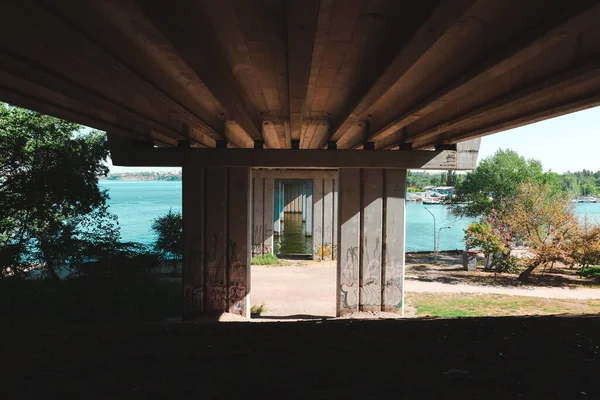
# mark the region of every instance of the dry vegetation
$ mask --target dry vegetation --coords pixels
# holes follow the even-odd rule
[[[462,266],[460,254],[445,253],[440,255],[439,264],[434,264],[431,254],[409,254],[406,258],[406,279],[411,280],[457,284],[501,286],[524,286],[522,282],[518,280],[519,273],[496,273],[492,271],[485,271],[481,265],[476,271],[465,271]],[[579,275],[580,270],[575,268],[572,269],[556,262],[553,268],[538,268],[530,277],[527,286],[563,287],[574,288],[600,288],[600,279],[593,274],[585,274],[589,277],[583,277]]]

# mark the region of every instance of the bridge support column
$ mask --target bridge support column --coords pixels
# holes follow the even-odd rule
[[[405,214],[406,170],[400,169],[374,169],[342,168],[339,173],[338,220],[338,248],[337,279],[338,287],[337,312],[338,316],[360,311],[383,311],[403,313],[404,297],[403,289],[405,256]]]
[[[215,314],[228,312],[249,317],[250,311],[250,205],[251,173],[248,167],[201,167],[183,166],[183,221],[184,243],[183,278],[184,301],[183,318],[189,320],[205,314]]]

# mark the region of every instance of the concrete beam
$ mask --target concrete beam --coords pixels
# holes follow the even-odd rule
[[[366,111],[391,89],[396,82],[400,80],[411,67],[430,50],[433,45],[456,23],[474,2],[474,0],[443,0],[439,5],[401,49],[382,74],[377,74],[374,80],[358,98],[350,100],[349,108],[342,116],[335,119],[331,140],[337,141],[354,125],[358,124],[362,119]]]
[[[600,59],[594,59],[574,68],[570,65],[562,71],[552,73],[523,88],[499,97],[481,106],[476,107],[466,112],[444,121],[424,131],[413,133],[403,139],[407,143],[422,142],[452,130],[486,117],[515,107],[515,104],[522,104],[540,98],[553,95],[567,89],[571,86],[579,85],[600,78]]]
[[[580,24],[582,19],[590,18],[589,10],[598,6],[598,2],[591,0],[568,3],[565,8],[551,18],[547,18],[540,27],[527,27],[527,32],[519,37],[519,40],[510,41],[505,48],[496,50],[485,60],[475,68],[468,71],[456,80],[391,121],[386,123],[385,126],[375,128],[375,132],[369,136],[369,141],[379,141],[395,133],[406,126],[463,96],[467,96],[475,87],[494,77],[499,76],[513,68],[535,57],[545,50],[565,39],[563,32],[575,29]]]
[[[291,0],[287,2],[288,27],[288,66],[291,139],[288,147],[291,148],[291,140],[300,140],[304,106],[311,69],[311,61],[320,1],[316,0]]]
[[[455,136],[449,137],[444,140],[445,143],[460,143],[465,140],[470,139],[477,138],[499,132],[527,125],[567,114],[600,106],[600,93],[595,93],[594,95],[581,98],[570,99],[553,106],[534,112],[523,113],[513,118],[503,121],[491,124],[479,129],[463,133]]]
[[[253,172],[253,177],[281,179],[312,179],[318,177],[325,179],[336,179],[338,175],[338,170],[312,170],[288,169],[284,170],[278,169],[255,169]]]
[[[184,165],[197,166],[233,166],[291,168],[352,168],[356,167],[371,168],[428,169],[443,169],[447,170],[464,169],[475,169],[475,163],[467,164],[458,161],[465,155],[458,151],[453,150],[435,151],[411,151],[407,150],[389,151],[327,150],[279,150],[257,149],[202,149],[158,148],[136,149],[121,147],[111,147],[111,157],[114,165],[129,166],[180,166]],[[469,160],[473,159],[471,150]]]
[[[223,45],[218,40],[211,23],[206,17],[207,13],[203,10],[203,6],[210,6],[201,2],[189,2],[185,4],[179,4],[175,7],[166,7],[160,2],[140,2],[139,5],[152,23],[164,36],[177,51],[198,77],[210,90],[217,100],[224,106],[228,113],[227,118],[235,120],[253,140],[262,140],[259,112],[253,107],[251,102],[240,86],[239,82],[234,73]],[[192,35],[195,39],[190,41]]]

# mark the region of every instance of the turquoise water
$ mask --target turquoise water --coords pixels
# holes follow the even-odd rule
[[[123,241],[130,241],[148,244],[153,243],[156,237],[151,230],[152,219],[167,213],[171,209],[175,212],[182,212],[182,201],[181,197],[182,181],[100,181],[100,188],[108,189],[110,198],[108,202],[110,212],[118,216],[119,224],[121,228],[121,236]]]
[[[171,182],[165,181],[100,181],[100,187],[109,190],[110,199],[108,203],[110,207],[110,211],[118,216],[121,229],[121,236],[124,241],[134,241],[149,244],[155,240],[155,236],[150,229],[153,219],[166,213],[171,209],[175,211],[181,211],[182,207],[181,192],[182,186],[180,181]],[[406,244],[407,251],[427,251],[433,249],[433,217],[427,212],[426,207],[435,215],[437,228],[444,226],[451,226],[450,230],[442,229],[440,240],[440,250],[464,249],[464,230],[472,220],[466,219],[458,219],[451,216],[445,206],[439,205],[432,205],[426,206],[416,203],[407,203],[407,212],[406,229],[407,233]],[[600,222],[600,203],[576,204],[576,212]]]
[[[302,213],[284,213],[284,219],[282,225],[282,235],[274,238],[276,254],[312,254],[312,238],[305,235],[306,224],[302,220]]]

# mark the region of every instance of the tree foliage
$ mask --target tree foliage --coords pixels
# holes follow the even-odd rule
[[[471,223],[465,231],[465,240],[467,248],[479,248],[485,256],[486,261],[485,268],[499,272],[511,272],[512,264],[509,262],[511,249],[510,244],[511,238],[507,236],[505,231],[496,226],[492,227],[486,221]]]
[[[527,262],[527,268],[519,275],[521,280],[526,281],[533,270],[541,265],[558,262],[568,264],[570,260],[570,243],[578,237],[579,229],[579,221],[576,216],[570,199],[566,194],[547,184],[534,184],[529,181],[520,185],[515,196],[505,202],[504,209],[500,218],[500,222],[505,224],[517,244],[526,247],[532,256]]]
[[[559,182],[555,173],[544,173],[541,163],[536,160],[527,160],[512,150],[498,150],[494,156],[482,160],[477,168],[456,185],[454,202],[456,203],[451,210],[455,216],[478,217],[487,215],[494,209],[498,209],[503,202],[515,195],[520,184],[527,181],[539,184],[546,183],[558,189]],[[468,203],[463,205],[457,203]]]
[[[182,214],[171,210],[168,213],[155,219],[152,224],[152,229],[158,236],[155,245],[156,250],[164,256],[162,257],[174,257],[177,259],[181,259],[183,254],[183,225]]]
[[[585,219],[584,222],[578,226],[578,231],[574,238],[569,245],[569,249],[568,249],[571,260],[571,265],[578,265],[581,269],[581,275],[583,276],[585,272],[585,269],[591,266],[600,265],[600,226],[596,223],[590,223]]]
[[[486,215],[480,223],[472,224],[467,231],[466,238],[468,245],[480,248],[489,256],[505,269],[515,264],[510,251],[517,247],[525,247],[530,255],[523,260],[526,269],[519,276],[520,280],[527,281],[529,276],[537,267],[558,262],[566,264],[572,263],[574,252],[579,251],[584,242],[580,241],[580,223],[575,214],[569,196],[549,184],[528,181],[520,183],[514,196],[507,197]]]
[[[77,258],[89,256],[100,250],[112,248],[120,236],[115,218],[108,213],[106,203],[108,194],[98,188],[98,177],[109,172],[104,163],[108,155],[105,136],[99,132],[79,133],[79,125],[34,112],[0,103],[0,243],[3,256],[0,262],[3,269],[40,263],[45,264],[51,277],[58,278],[57,269],[75,262]]]
[[[429,186],[454,186],[463,179],[463,175],[456,174],[457,171],[449,170],[446,172],[436,173],[432,173],[424,171],[408,171],[407,176],[407,185],[410,192],[419,192],[424,191],[424,187]]]

